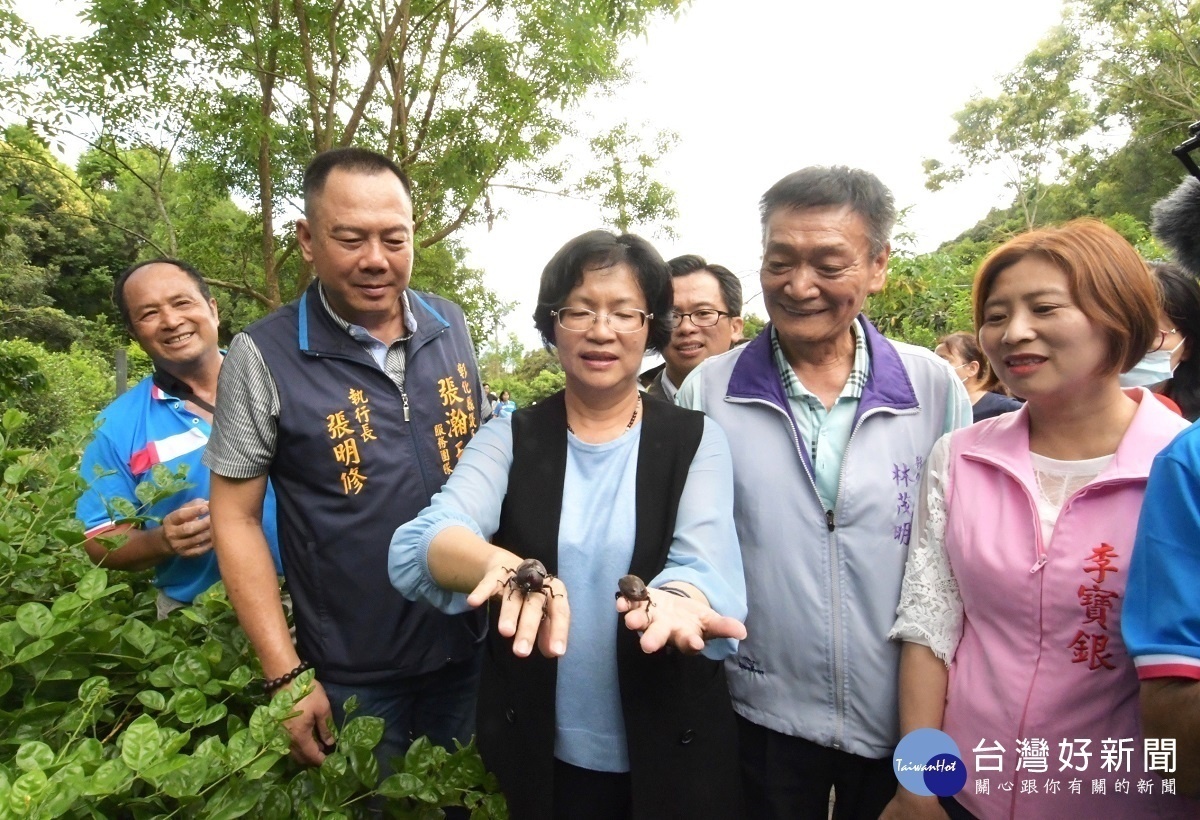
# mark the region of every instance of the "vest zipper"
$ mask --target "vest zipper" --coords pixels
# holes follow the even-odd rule
[[[401,388],[400,393],[402,401],[404,421],[409,422],[411,421],[410,414],[410,407],[407,393]]]
[[[840,606],[842,595],[837,559],[838,553],[836,538],[833,534],[836,527],[836,510],[845,476],[847,457],[850,445],[866,418],[879,411],[874,409],[860,416],[847,440],[839,471],[838,483],[833,508],[826,511],[826,521],[829,534],[828,545],[831,593],[835,592],[832,608],[832,642],[834,654],[834,685],[836,728],[833,747],[840,750],[843,746],[845,715],[845,665]]]

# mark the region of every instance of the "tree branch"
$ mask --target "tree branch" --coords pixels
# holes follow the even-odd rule
[[[402,0],[381,37],[375,53],[370,61],[370,69],[350,118],[344,130],[339,144],[345,146],[351,142],[365,111],[366,106],[373,94],[379,79],[379,73],[384,61],[389,55],[392,42],[399,27],[409,19],[410,0]]]
[[[338,18],[344,6],[344,0],[336,0],[330,14],[329,27],[330,67],[329,88],[326,106],[325,128],[315,148],[318,152],[332,147],[336,106],[338,99],[338,87],[341,62],[338,49],[337,34],[337,26]]]
[[[303,0],[293,0],[293,4],[297,17],[308,98],[309,114],[313,130],[313,137],[314,145],[319,144],[321,132],[319,96],[319,86],[316,76],[312,51],[311,33],[309,28],[307,15]]]
[[[235,293],[243,294],[253,299],[261,304],[268,309],[275,309],[279,304],[272,304],[268,297],[248,285],[220,280],[208,277],[204,277],[206,283],[213,286]]]

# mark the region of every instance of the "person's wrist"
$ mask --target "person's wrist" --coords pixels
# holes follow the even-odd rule
[[[165,557],[173,555],[174,551],[168,538],[165,517],[163,523],[156,529],[160,542],[160,553]]]
[[[304,672],[312,668],[311,664],[306,661],[301,661],[298,665],[289,671],[277,677],[263,680],[262,688],[265,695],[272,696],[278,691],[288,685]]]

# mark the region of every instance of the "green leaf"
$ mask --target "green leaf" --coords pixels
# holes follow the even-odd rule
[[[111,687],[109,679],[103,676],[92,676],[79,685],[78,696],[80,700],[86,703],[92,701],[102,702],[107,701],[110,695]]]
[[[184,684],[199,687],[209,680],[211,673],[210,665],[201,652],[196,649],[188,649],[178,655],[172,665],[172,671],[177,679]]]
[[[211,639],[204,642],[200,649],[202,654],[211,666],[218,665],[224,656],[225,650],[221,643]]]
[[[80,580],[76,588],[79,596],[89,601],[99,599],[107,586],[107,571],[101,568],[96,568],[87,572]]]
[[[157,488],[151,483],[143,481],[136,486],[134,490],[134,494],[144,507],[150,507],[154,502],[157,495]],[[154,465],[157,467],[162,465]]]
[[[21,605],[16,614],[16,621],[29,636],[36,638],[43,637],[51,628],[54,618],[49,609],[41,603],[31,602]]]
[[[261,820],[289,820],[292,816],[292,801],[284,789],[276,787],[270,787],[264,791],[259,801],[255,815]]]
[[[9,807],[15,813],[24,815],[31,805],[39,801],[46,790],[48,783],[47,775],[39,769],[28,772],[17,778],[12,785],[9,795]]]
[[[249,730],[244,729],[235,733],[230,737],[227,745],[228,755],[228,762],[232,768],[241,768],[248,764],[259,752],[262,746],[254,741]]]
[[[108,500],[108,503],[111,508],[113,520],[120,521],[134,520],[138,518],[138,510],[130,501],[122,497],[113,497]]]
[[[18,652],[14,660],[18,664],[22,664],[27,662],[44,654],[52,649],[54,645],[52,641],[47,639],[41,639],[25,646]]]
[[[54,762],[55,754],[49,745],[41,741],[30,741],[23,743],[18,749],[14,761],[17,767],[27,772],[47,768]]]
[[[248,780],[257,780],[261,778],[280,760],[285,756],[282,754],[270,751],[265,751],[262,755],[254,760],[242,770],[242,776]]]
[[[360,782],[367,788],[374,788],[379,778],[378,762],[372,750],[361,748],[349,748],[346,754],[349,760],[351,769]]]
[[[231,820],[245,814],[255,807],[258,801],[259,794],[256,785],[250,782],[234,780],[227,783],[205,804],[205,820]]]
[[[0,655],[11,657],[17,650],[17,646],[25,640],[26,634],[22,628],[14,621],[9,621],[0,625]]]
[[[3,483],[14,486],[20,484],[30,470],[30,465],[18,463],[9,465],[4,471],[3,476]]]
[[[348,762],[344,754],[340,750],[326,756],[322,762],[320,768],[320,773],[323,780],[330,781],[334,781],[340,779],[346,772],[348,766]]]
[[[171,671],[170,667],[164,665],[154,668],[150,673],[147,680],[153,686],[160,689],[171,689],[178,684]]]
[[[86,601],[78,594],[72,591],[68,591],[58,596],[52,604],[51,609],[52,614],[57,618],[64,618],[85,605]]]
[[[157,638],[153,630],[139,619],[128,619],[121,630],[121,637],[133,647],[144,655],[149,655],[154,648]]]
[[[184,767],[189,762],[189,758],[183,755],[174,754],[155,763],[139,773],[141,778],[160,788],[163,781],[166,777]]]
[[[172,755],[181,750],[190,741],[191,735],[190,731],[180,732],[172,728],[163,727],[159,729],[162,742],[161,756]]]
[[[0,697],[3,697],[11,688],[13,681],[13,675],[9,670],[5,669],[0,670]]]
[[[271,714],[268,706],[258,706],[251,716],[249,724],[250,735],[259,745],[266,745],[279,731],[285,731],[280,724]]]
[[[238,690],[246,687],[254,677],[254,671],[248,666],[244,665],[235,668],[228,677],[227,682],[232,689]]]
[[[40,808],[40,817],[56,817],[66,813],[82,793],[86,785],[87,780],[83,767],[77,763],[71,763],[60,768],[49,780],[48,796],[44,799]]]
[[[9,408],[4,413],[0,421],[5,432],[9,433],[20,428],[28,417],[27,414],[15,408]]]
[[[166,707],[166,700],[163,694],[156,690],[143,690],[137,694],[137,700],[150,710],[160,711]]]
[[[121,758],[128,767],[135,771],[141,771],[157,761],[162,744],[157,724],[153,718],[147,715],[142,715],[132,722],[122,735]]]
[[[171,797],[178,799],[196,796],[206,784],[213,770],[212,762],[205,756],[193,756],[184,760],[183,764],[162,776],[157,784],[160,789]]]
[[[199,690],[192,688],[186,688],[177,691],[171,698],[168,704],[168,709],[176,714],[181,722],[188,724],[194,724],[203,716],[208,706],[207,699]]]
[[[370,750],[374,748],[382,738],[384,730],[384,722],[380,717],[362,716],[350,720],[339,735],[339,746]]]
[[[150,477],[153,484],[146,484],[149,486],[168,487],[174,480],[174,475],[170,469],[160,462],[151,466]]]
[[[219,721],[225,717],[228,711],[226,705],[222,703],[217,703],[209,706],[201,717],[195,723],[197,727],[210,725]]]
[[[72,751],[69,760],[83,764],[89,764],[93,763],[98,764],[103,761],[104,753],[104,748],[100,741],[95,738],[84,738]]]
[[[128,766],[121,759],[114,759],[103,762],[91,776],[84,793],[93,796],[103,796],[123,792],[132,780],[133,775]]]
[[[406,772],[391,775],[379,784],[376,790],[378,794],[391,799],[402,799],[410,797],[422,787],[422,781],[414,775]]]

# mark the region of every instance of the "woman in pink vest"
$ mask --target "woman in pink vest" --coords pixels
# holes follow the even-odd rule
[[[1120,634],[1122,600],[1136,524],[1152,458],[1186,423],[1141,388],[1122,390],[1118,375],[1135,364],[1157,336],[1157,296],[1149,271],[1132,246],[1097,220],[1079,220],[1058,228],[1029,232],[1001,246],[986,259],[975,278],[973,300],[978,339],[993,369],[1011,392],[1028,400],[1024,408],[947,435],[936,444],[927,462],[893,638],[904,641],[900,678],[900,722],[903,735],[922,727],[940,728],[956,742],[967,769],[966,785],[950,800],[900,789],[883,817],[1021,818],[1197,816],[1196,805],[1167,793],[1157,773],[1162,755],[1142,737],[1137,702],[1138,682]]]

